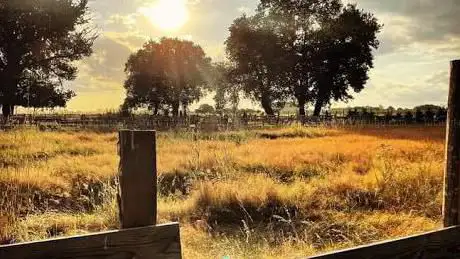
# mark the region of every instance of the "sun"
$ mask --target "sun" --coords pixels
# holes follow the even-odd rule
[[[152,24],[158,27],[163,30],[168,31],[173,31],[178,29],[182,27],[187,22],[189,17],[186,0],[158,0],[153,5],[141,8],[140,11],[143,15],[149,19]]]

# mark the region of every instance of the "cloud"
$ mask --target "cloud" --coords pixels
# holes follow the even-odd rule
[[[131,29],[135,27],[139,15],[134,13],[132,14],[124,15],[118,14],[114,14],[109,17],[106,22],[106,25],[110,25],[114,27],[113,28],[118,30],[122,29]]]
[[[425,41],[438,41],[450,37],[460,37],[460,28],[458,25],[458,14],[460,11],[460,5],[458,0],[444,0],[440,1],[424,0],[404,0],[406,1],[396,0],[379,1],[371,0],[364,0],[378,5],[380,9],[392,13],[402,15],[412,18],[414,24],[411,33],[411,35],[414,40]]]
[[[425,81],[427,84],[427,85],[436,87],[437,86],[444,85],[448,85],[449,81],[449,75],[448,71],[441,71],[434,73],[434,74],[427,77]]]
[[[237,9],[239,13],[244,14],[251,15],[255,12],[254,9],[252,9],[246,6],[239,6],[241,7],[237,7],[239,8]]]
[[[382,73],[381,75],[375,75],[366,88],[360,93],[355,95],[355,99],[351,101],[347,104],[341,103],[336,104],[336,106],[350,105],[351,106],[357,105],[362,106],[367,105],[376,106],[380,105],[389,106],[397,106],[411,108],[423,104],[433,104],[445,106],[447,104],[448,84],[449,77],[448,70],[439,70],[425,76],[416,75],[415,79],[411,79],[406,81],[399,81],[387,76],[385,77],[386,73]]]
[[[382,44],[378,54],[387,54],[396,51],[407,51],[412,48],[427,49],[432,48],[440,44],[453,43],[444,47],[451,51],[458,51],[458,41],[460,38],[460,26],[458,26],[458,13],[460,13],[460,3],[456,0],[444,0],[440,1],[426,0],[388,0],[384,1],[378,0],[359,0],[347,2],[356,2],[360,8],[374,13],[379,20],[384,23],[384,29],[380,37]]]
[[[112,91],[115,89],[122,89],[122,84],[124,80],[124,65],[131,52],[131,50],[126,46],[117,42],[117,41],[106,36],[103,36],[95,42],[94,49],[94,53],[91,57],[79,62],[79,76],[75,82],[70,83],[70,87],[78,93],[85,92],[97,92]]]
[[[375,68],[371,71],[369,82],[365,90],[355,95],[356,99],[348,105],[370,105],[377,104],[410,107],[426,103],[445,105],[447,100],[448,84],[448,64],[450,60],[457,58],[460,53],[460,29],[457,25],[457,15],[460,11],[460,3],[456,0],[435,1],[421,0],[359,0],[350,2],[357,2],[358,7],[375,14],[379,21],[385,25],[379,37],[381,44],[376,54]]]

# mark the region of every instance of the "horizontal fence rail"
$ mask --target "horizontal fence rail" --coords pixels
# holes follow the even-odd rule
[[[139,259],[149,259],[154,258],[163,259],[181,258],[179,223],[170,224],[131,229],[120,230],[68,238],[64,238],[18,244],[14,245],[0,246],[0,258],[5,259],[95,259],[107,258],[128,259],[134,258]]]
[[[330,253],[308,258],[313,259],[378,259],[384,259],[388,258],[399,259],[413,259],[411,258],[423,259],[460,258],[460,226],[456,226],[448,228],[422,234],[378,243]]]

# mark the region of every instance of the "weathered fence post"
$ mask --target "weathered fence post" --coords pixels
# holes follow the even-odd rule
[[[119,132],[119,147],[120,163],[119,167],[120,187],[119,199],[120,219],[122,228],[132,228],[156,225],[157,205],[157,190],[156,186],[157,182],[156,161],[156,131],[140,131],[124,130]]]
[[[460,109],[460,60],[451,61],[450,81],[448,103],[448,114],[446,134],[446,150],[445,154],[446,158],[444,185],[444,193],[443,212],[444,226],[447,227],[457,225],[459,225],[460,219],[459,208],[460,210],[460,133],[459,129]]]

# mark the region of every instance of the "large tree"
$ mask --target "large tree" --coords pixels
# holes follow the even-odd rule
[[[368,72],[373,66],[373,49],[377,49],[379,45],[376,35],[379,31],[381,27],[372,15],[358,10],[355,5],[348,5],[342,9],[338,17],[325,24],[323,29],[319,32],[320,36],[318,41],[311,44],[318,47],[319,51],[312,54],[311,68],[313,80],[312,90],[315,101],[315,106],[314,115],[320,115],[321,109],[332,101],[347,101],[353,98],[351,91],[358,93],[364,89],[368,79]]]
[[[252,99],[260,102],[264,110],[267,115],[275,115],[275,110],[283,107],[288,95],[288,81],[286,81],[286,74],[289,61],[284,54],[284,46],[285,42],[283,38],[276,34],[274,30],[272,21],[261,12],[251,17],[244,15],[236,19],[230,27],[230,35],[226,41],[226,48],[228,56],[234,67],[232,72],[233,80],[238,81],[246,95]]]
[[[69,99],[75,95],[72,91],[64,89],[63,84],[64,80],[75,80],[77,73],[77,69],[73,62],[88,56],[92,53],[92,44],[97,37],[88,23],[88,0],[42,0],[38,1],[22,0],[0,0],[0,101],[4,117],[10,116],[16,105],[35,107],[47,107],[64,106]]]
[[[206,76],[210,67],[210,59],[205,54],[201,47],[190,41],[167,38],[163,38],[158,42],[154,41],[150,41],[144,44],[143,48],[130,56],[126,65],[125,71],[128,76],[124,86],[127,91],[127,95],[124,106],[132,108],[145,106],[149,108],[157,115],[161,110],[166,111],[172,110],[173,116],[178,116],[180,106],[182,105],[185,113],[188,106],[202,97],[203,93],[207,86]]]
[[[364,87],[368,78],[367,73],[373,66],[373,55],[372,50],[378,48],[379,43],[375,36],[381,28],[376,19],[372,14],[357,9],[355,5],[343,5],[341,0],[261,0],[258,12],[272,19],[275,28],[274,32],[286,40],[284,55],[292,62],[290,67],[285,68],[290,71],[289,76],[292,92],[298,102],[300,115],[305,115],[305,104],[312,102],[315,106],[314,115],[318,116],[322,108],[333,100],[338,101],[346,101],[352,98],[350,91],[360,92]]]

